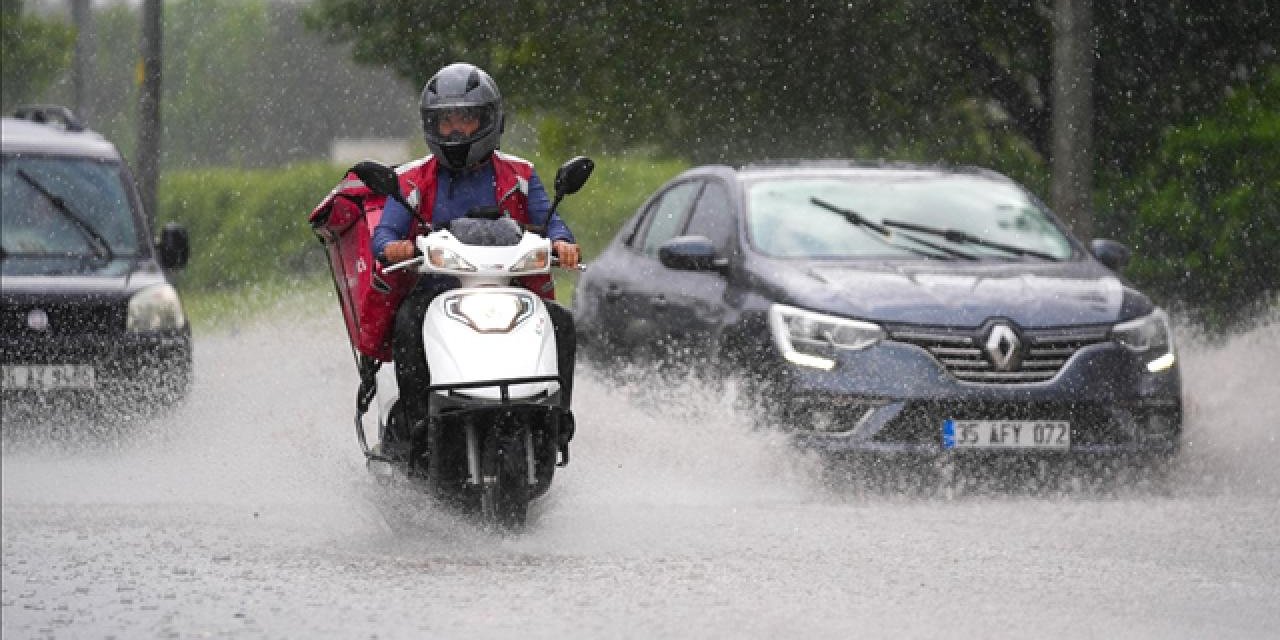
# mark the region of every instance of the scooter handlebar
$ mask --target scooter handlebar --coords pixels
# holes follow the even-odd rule
[[[384,267],[381,272],[385,274],[391,273],[422,264],[425,260],[425,256],[419,252],[416,256],[410,259]],[[551,258],[551,266],[563,268],[558,257],[553,255]],[[586,263],[579,262],[574,269],[580,272],[584,272],[588,269]]]
[[[563,268],[560,263],[558,256],[553,255],[551,259],[551,266],[556,267]],[[584,272],[588,269],[586,263],[579,262],[575,269],[580,272]]]
[[[425,259],[424,255],[419,254],[413,258],[388,266],[382,269],[382,273],[390,273],[418,265],[423,263]]]

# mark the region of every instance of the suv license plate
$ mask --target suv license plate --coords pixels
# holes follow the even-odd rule
[[[1052,420],[962,420],[946,419],[942,426],[943,449],[1015,449],[1068,450],[1070,446],[1070,425],[1068,421]]]
[[[32,390],[37,391],[67,389],[92,389],[96,388],[95,369],[90,365],[78,365],[65,364],[61,365],[3,365],[3,388],[7,390]]]

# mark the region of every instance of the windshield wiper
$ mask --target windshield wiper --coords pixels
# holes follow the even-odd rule
[[[914,253],[929,258],[939,258],[944,257],[931,253],[893,243],[889,239],[894,236],[887,225],[871,221],[857,212],[850,209],[843,208],[816,197],[810,196],[811,203],[840,215],[852,224],[874,230],[880,234],[878,237],[887,245]],[[970,260],[977,260],[972,255],[933,243],[918,237],[902,234],[897,235],[930,248],[948,256]]]
[[[106,239],[96,229],[73,210],[65,199],[53,193],[23,169],[17,169],[15,173],[42,195],[65,217],[69,220],[88,238],[96,256],[108,262],[114,259],[114,253]]]
[[[884,226],[937,236],[958,244],[971,244],[1003,251],[1021,256],[1030,256],[1052,261],[1059,261],[1056,257],[1043,252],[987,240],[956,229],[945,229],[887,219],[881,222]]]

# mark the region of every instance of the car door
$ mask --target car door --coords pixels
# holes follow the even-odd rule
[[[664,286],[662,298],[654,300],[656,319],[662,332],[682,359],[694,364],[712,359],[718,329],[726,313],[725,291],[727,282],[723,270],[685,270],[664,268],[660,280]],[[697,198],[688,221],[680,235],[705,237],[715,246],[717,258],[732,259],[731,248],[736,229],[733,206],[729,189],[720,179],[709,179]]]
[[[681,233],[685,226],[689,212],[702,186],[701,180],[688,180],[672,184],[652,199],[638,224],[636,234],[626,242],[624,250],[631,255],[624,261],[628,268],[614,270],[603,276],[598,284],[601,288],[599,315],[612,342],[620,347],[644,351],[660,348],[664,341],[664,320],[659,317],[665,310],[669,287],[663,279],[667,270],[658,262],[658,249],[663,243]]]

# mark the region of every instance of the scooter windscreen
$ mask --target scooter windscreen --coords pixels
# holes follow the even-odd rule
[[[488,219],[480,217],[463,217],[452,220],[447,227],[458,241],[467,245],[493,247],[518,245],[523,237],[523,232],[518,223],[508,217],[502,217],[495,219]]]

